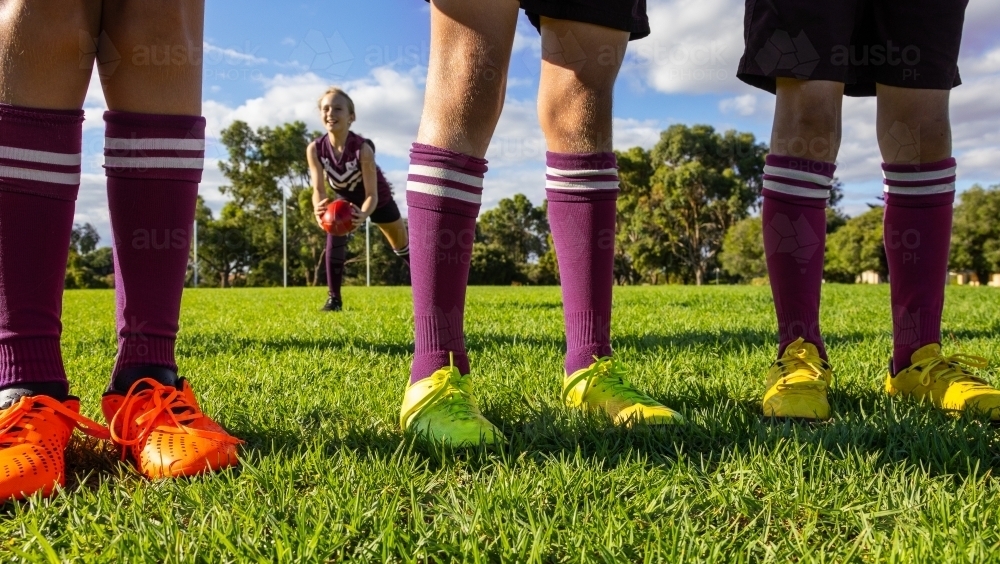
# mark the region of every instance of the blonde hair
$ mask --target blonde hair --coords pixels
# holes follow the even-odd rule
[[[338,95],[343,96],[346,100],[349,113],[356,116],[354,103],[350,96],[343,90],[335,86],[330,86],[319,98],[317,102],[318,109],[322,109],[322,100],[329,95],[337,96]]]

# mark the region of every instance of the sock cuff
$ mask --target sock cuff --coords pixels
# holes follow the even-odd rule
[[[165,367],[176,372],[177,368],[175,357],[175,338],[148,336],[146,337],[131,337],[119,338],[119,344],[112,375],[112,379],[123,369],[128,367],[152,365]]]
[[[66,382],[66,376],[62,360],[59,337],[50,338],[10,339],[0,344],[0,386],[6,386],[19,383],[30,382]]]
[[[590,199],[614,199],[619,189],[619,180],[615,153],[564,153],[546,152],[546,190],[551,199],[558,200],[560,194],[569,194],[579,196],[598,196]]]
[[[899,205],[907,205],[906,200],[911,200],[908,204],[918,204],[918,207],[952,204],[954,198],[957,163],[953,157],[931,163],[911,164],[882,164],[884,180],[884,193],[887,204],[892,200]]]
[[[106,111],[104,115],[106,129],[104,166],[107,176],[129,178],[175,180],[200,183],[204,166],[206,118],[199,116],[145,114],[126,112]]]
[[[487,160],[428,145],[414,143],[411,149],[411,157],[407,180],[406,198],[408,207],[460,215],[474,218],[478,216],[482,201],[483,181],[487,167]]]
[[[836,164],[807,159],[777,155],[766,155],[763,179],[763,195],[796,204],[811,207],[825,207],[826,201],[830,196],[830,190],[836,168]]]
[[[74,202],[78,194],[81,176],[83,110],[54,110],[36,109],[0,104],[0,191],[16,192]]]

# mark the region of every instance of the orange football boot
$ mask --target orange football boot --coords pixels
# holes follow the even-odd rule
[[[41,490],[43,496],[49,496],[56,486],[65,486],[65,450],[75,427],[88,435],[103,439],[109,439],[109,432],[105,427],[79,414],[79,399],[74,397],[61,401],[47,395],[36,395],[22,397],[0,413],[0,503],[13,499],[23,499]]]
[[[142,378],[134,382],[126,394],[115,391],[106,392],[102,399],[102,409],[109,424],[111,440],[122,449],[122,458],[129,456],[142,474],[152,479],[189,476],[233,466],[238,463],[237,447],[242,441],[230,435],[219,425],[201,411],[189,383],[183,377],[178,380],[177,387],[167,386],[151,378]]]

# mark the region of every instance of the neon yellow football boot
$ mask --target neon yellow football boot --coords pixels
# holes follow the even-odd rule
[[[943,357],[939,343],[932,343],[920,348],[911,355],[911,365],[894,376],[890,373],[885,382],[885,391],[893,396],[898,395],[931,402],[936,407],[946,411],[959,412],[969,410],[989,415],[992,420],[1000,420],[1000,391],[993,387],[985,380],[971,374],[967,368],[984,368],[989,364],[985,358],[973,355],[957,354]]]
[[[408,386],[401,409],[400,424],[402,429],[424,434],[430,440],[457,446],[475,446],[481,444],[491,444],[504,440],[498,429],[482,415],[471,391],[471,376],[461,374],[453,364],[434,372],[430,376]]]
[[[564,378],[562,393],[564,402],[568,407],[603,410],[616,425],[630,427],[639,422],[649,425],[676,424],[684,422],[683,416],[678,412],[664,406],[645,394],[632,387],[624,378],[627,372],[624,365],[611,357],[602,357],[586,368],[578,370]]]
[[[832,369],[829,363],[820,357],[817,348],[800,337],[787,346],[781,357],[772,364],[768,370],[765,384],[766,390],[762,404],[764,416],[770,417],[819,420],[824,420],[830,418],[830,408],[827,396],[827,392],[832,380]]]

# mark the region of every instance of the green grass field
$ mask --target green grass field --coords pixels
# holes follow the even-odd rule
[[[7,505],[0,520],[0,560],[143,562],[489,561],[494,562],[697,562],[1000,561],[1000,485],[992,472],[1000,463],[997,429],[975,418],[953,418],[904,401],[890,400],[880,391],[891,344],[887,286],[825,286],[822,318],[835,373],[832,421],[811,425],[773,422],[758,415],[764,373],[774,354],[770,293],[766,287],[616,287],[613,331],[616,353],[633,368],[632,382],[689,418],[685,427],[623,430],[566,411],[558,402],[563,338],[558,288],[471,288],[466,328],[478,395],[485,413],[510,439],[502,448],[464,453],[428,448],[400,434],[398,412],[413,347],[409,288],[347,288],[341,314],[320,313],[324,289],[197,290],[186,292],[178,353],[182,372],[191,378],[204,409],[245,442],[241,469],[193,479],[153,482],[142,479],[108,447],[78,440],[69,454],[70,484],[57,497]],[[114,355],[113,293],[105,291],[67,292],[63,349],[73,389],[94,418]],[[1000,292],[991,288],[949,288],[944,324],[947,352],[972,352],[1000,362]]]

